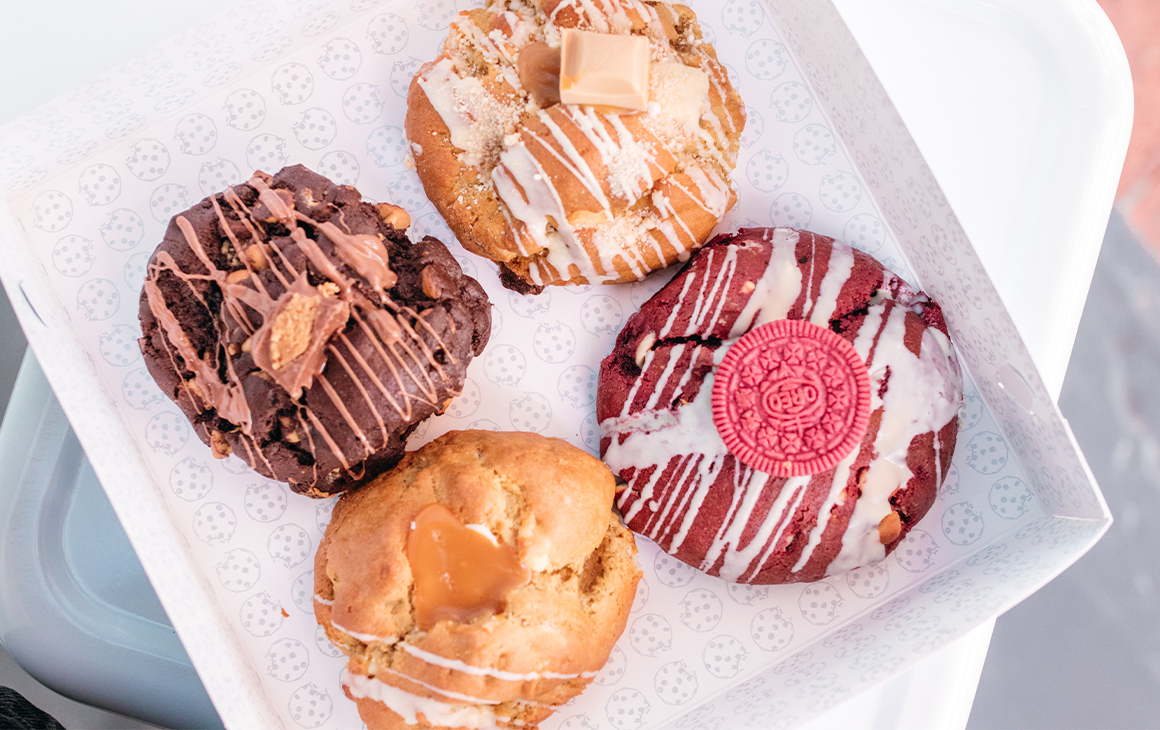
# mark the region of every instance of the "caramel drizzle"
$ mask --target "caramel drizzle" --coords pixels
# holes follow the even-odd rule
[[[190,282],[194,279],[217,278],[212,276],[201,276],[184,272],[176,267],[176,263],[167,252],[160,252],[157,258],[159,264],[150,264],[150,275],[146,280],[144,288],[151,309],[171,344],[185,363],[185,368],[194,373],[194,387],[186,388],[203,402],[199,407],[211,406],[220,412],[223,418],[239,424],[248,436],[251,426],[251,416],[247,402],[235,383],[222,383],[218,376],[216,367],[200,357],[172,312],[168,309],[156,280],[155,269],[168,268],[190,289],[204,306],[205,302]],[[171,351],[166,351],[177,373],[181,373]],[[191,402],[198,405],[191,394]]]
[[[320,223],[300,212],[256,175],[246,183],[258,191],[259,202],[290,231],[290,236],[317,270],[339,287],[340,296],[350,302],[350,315],[369,341],[399,387],[393,392],[379,377],[369,361],[357,351],[341,328],[337,333],[358,369],[330,342],[316,373],[312,374],[365,451],[359,462],[375,450],[356,418],[324,372],[327,356],[333,356],[361,394],[377,424],[384,442],[390,437],[384,420],[359,374],[360,370],[404,421],[412,420],[416,405],[437,406],[438,388],[428,369],[434,369],[441,379],[447,374],[415,327],[428,333],[451,362],[455,361],[438,332],[413,308],[398,304],[384,295],[398,277],[389,268],[386,248],[376,236],[346,232],[330,221]],[[166,335],[163,341],[175,372],[181,373],[171,346],[194,374],[192,386],[184,389],[192,404],[203,411],[212,406],[222,418],[240,426],[246,461],[253,468],[262,460],[270,474],[276,473],[252,436],[251,415],[232,359],[226,354],[227,382],[223,383],[211,359],[201,360],[155,282],[161,271],[166,269],[183,281],[197,300],[208,310],[208,305],[191,281],[214,280],[223,292],[223,306],[243,333],[250,338],[261,328],[251,320],[250,311],[267,320],[274,312],[276,300],[263,283],[247,251],[257,245],[275,277],[286,291],[308,284],[305,270],[296,270],[280,247],[271,245],[261,223],[231,185],[221,195],[250,235],[247,247],[234,232],[216,195],[209,197],[218,220],[255,288],[227,282],[227,273],[217,268],[202,246],[190,221],[180,214],[174,221],[207,274],[183,272],[167,252],[159,252],[145,283],[147,302]],[[346,278],[297,223],[307,223],[328,236],[342,260],[363,275],[392,315],[381,310]],[[308,404],[300,403],[296,415],[311,455],[316,455],[315,430],[346,472],[357,478],[350,459]],[[404,385],[408,379],[418,387],[419,395],[408,393]],[[217,342],[229,342],[216,321]],[[313,459],[313,482],[318,482],[317,458]],[[229,332],[229,319],[222,318],[225,329]]]
[[[345,334],[340,334],[340,339],[346,346],[348,350],[362,368],[370,374],[372,382],[387,401],[391,403],[393,407],[404,413],[404,417],[409,420],[412,412],[411,399],[407,399],[401,404],[397,403],[393,395],[382,382],[369,368],[361,354],[352,346]],[[394,363],[380,352],[381,356],[397,382],[401,379]],[[371,340],[372,344],[379,349],[377,340]],[[360,326],[366,327],[365,323],[360,321]],[[338,355],[336,348],[334,353]],[[348,367],[344,361],[344,367]]]
[[[220,382],[216,371],[208,367],[208,363],[199,358],[180,325],[166,304],[163,296],[156,283],[158,269],[165,268],[184,282],[193,295],[206,307],[206,302],[190,281],[195,279],[204,280],[213,276],[190,274],[181,270],[168,252],[159,251],[156,257],[161,266],[151,263],[144,287],[151,310],[167,335],[162,341],[174,372],[181,373],[183,368],[179,367],[171,347],[176,348],[187,368],[194,372],[194,381],[179,389],[175,396],[179,399],[183,393],[194,409],[203,410],[212,406],[227,419],[241,426],[240,439],[249,456],[247,461],[254,469],[256,462],[255,453],[265,464],[270,474],[275,474],[273,467],[257,447],[256,441],[252,435],[251,415],[243,393],[230,394],[227,405],[214,398],[221,390],[229,390],[231,386]],[[232,362],[227,357],[227,368],[234,385],[240,382]],[[205,383],[209,393],[202,393],[197,382]],[[195,427],[205,429],[208,438],[209,427],[202,424]]]
[[[306,435],[309,445],[309,450],[311,454],[316,453],[316,447],[313,432],[308,426],[300,409],[295,415],[298,420],[299,426]],[[312,465],[312,483],[317,483],[318,477],[317,459]]]
[[[337,348],[332,345],[328,345],[328,350],[340,364],[354,383],[362,395],[379,426],[384,443],[389,437],[385,424],[380,415],[375,407],[370,395],[346,360],[342,355]],[[371,448],[367,443],[368,453]]]

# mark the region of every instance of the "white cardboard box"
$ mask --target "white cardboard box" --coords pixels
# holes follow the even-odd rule
[[[360,724],[337,679],[343,660],[313,625],[311,559],[332,505],[299,497],[232,460],[216,463],[146,373],[136,348],[136,305],[144,265],[170,216],[255,169],[299,162],[412,211],[415,232],[452,240],[405,163],[403,94],[413,72],[435,53],[456,8],[449,2],[280,2],[269,0],[205,23],[60,100],[0,129],[0,178],[7,204],[0,212],[1,275],[30,341],[223,720],[232,727],[348,727]],[[809,585],[760,588],[729,585],[674,563],[641,540],[644,580],[625,635],[598,680],[543,727],[780,727],[794,725],[890,675],[1022,599],[1083,554],[1111,520],[1078,450],[975,253],[892,104],[828,0],[711,3],[692,3],[751,110],[736,178],[741,198],[722,229],[744,225],[797,225],[837,236],[875,255],[942,303],[969,378],[955,465],[931,514],[884,564]],[[595,451],[594,374],[624,319],[668,277],[620,287],[556,289],[531,299],[501,289],[491,264],[455,250],[466,270],[481,280],[496,305],[492,343],[470,370],[468,387],[447,413],[418,429],[412,446],[453,428],[534,428]],[[696,688],[681,705],[665,705],[653,688],[661,676]],[[309,660],[292,674],[268,671],[287,652],[303,652]]]

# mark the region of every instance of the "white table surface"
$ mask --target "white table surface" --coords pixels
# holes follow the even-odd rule
[[[1069,55],[1059,43],[1078,26],[1089,25],[1096,36],[1111,30],[1093,0],[1057,0],[1051,11],[1034,18],[1011,11],[1016,0],[835,0],[907,123],[1011,311],[1051,392],[1059,393],[1127,142],[1105,132],[1126,115],[1130,127],[1131,87],[1121,49],[1083,37],[1089,52]],[[136,55],[202,17],[230,8],[228,0],[165,2],[142,0],[96,3],[79,0],[44,0],[38,3],[5,5],[6,22],[0,25],[0,64],[11,71],[0,80],[0,125]],[[964,728],[994,627],[990,621],[879,688],[863,694],[811,722],[807,728]],[[1073,94],[1056,82],[1067,77],[1083,77],[1089,96]],[[1068,162],[1091,168],[1081,182],[1068,182]],[[1037,303],[1046,298],[1058,304],[1045,325]],[[1089,139],[1104,129],[1098,144]]]

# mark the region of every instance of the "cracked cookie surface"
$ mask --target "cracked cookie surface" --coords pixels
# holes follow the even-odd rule
[[[524,432],[463,431],[449,433],[407,456],[393,471],[346,495],[337,503],[315,561],[315,614],[330,639],[349,656],[343,683],[369,727],[457,726],[453,721],[475,727],[532,727],[584,688],[602,667],[624,627],[639,577],[634,538],[612,510],[615,478],[598,459],[562,441]],[[414,607],[415,580],[406,545],[417,513],[435,503],[448,508],[462,524],[487,533],[501,546],[512,546],[531,579],[508,592],[501,608],[465,622],[443,619],[424,631],[419,628]]]

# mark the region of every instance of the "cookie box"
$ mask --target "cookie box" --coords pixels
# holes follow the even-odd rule
[[[410,169],[402,125],[406,87],[420,63],[433,56],[462,0],[259,0],[187,30],[152,51],[0,129],[0,253],[6,262],[0,274],[31,344],[223,721],[230,727],[347,728],[361,724],[338,681],[344,659],[314,624],[312,558],[334,501],[305,499],[250,471],[236,457],[216,462],[146,373],[138,348],[137,304],[146,263],[170,216],[253,171],[299,162],[412,213],[412,235],[453,240]],[[543,724],[544,728],[790,727],[899,672],[1018,602],[1078,558],[1108,527],[1110,515],[1069,431],[989,276],[897,111],[830,0],[691,2],[749,107],[736,179],[740,200],[721,228],[772,224],[805,227],[842,239],[872,254],[942,303],[968,377],[958,450],[937,505],[900,548],[882,564],[806,585],[755,587],[728,584],[672,560],[642,538],[640,560],[645,573],[624,635],[589,689]],[[455,428],[532,430],[596,451],[600,434],[594,411],[596,370],[628,315],[669,278],[663,273],[623,286],[554,288],[534,297],[504,291],[492,265],[451,245],[464,270],[481,281],[494,302],[492,343],[471,366],[466,387],[445,413],[422,424],[408,445],[416,446]]]

